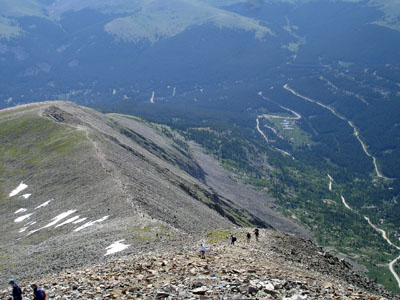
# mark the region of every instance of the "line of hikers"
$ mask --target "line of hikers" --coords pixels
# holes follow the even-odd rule
[[[254,233],[257,243],[259,240],[259,229],[257,228],[254,229]],[[251,239],[251,233],[249,232],[247,232],[246,237],[247,243],[250,243]],[[236,236],[232,235],[231,236],[231,245],[234,245],[237,239]]]
[[[21,289],[14,280],[10,280],[8,284],[12,286],[12,294],[13,300],[22,300],[22,291]],[[46,294],[44,290],[40,288],[37,284],[32,284],[31,287],[33,291],[33,296],[34,296],[33,300],[45,300],[46,298]],[[202,259],[205,259],[205,256],[206,248],[202,243],[200,246],[200,255]],[[259,229],[257,228],[255,230],[254,228],[254,233],[257,243],[259,239]],[[234,245],[237,239],[232,233],[230,237],[231,243],[231,245]],[[251,233],[247,231],[246,237],[247,243],[250,243],[251,237]]]
[[[10,280],[8,284],[11,286],[12,286],[12,294],[13,300],[22,300],[22,294],[23,294],[21,289],[14,280]],[[33,291],[33,300],[45,300],[46,298],[46,294],[44,290],[40,288],[37,284],[32,284],[31,287]]]
[[[200,248],[200,257],[203,259],[205,259],[206,248],[203,243],[202,245],[201,243]],[[259,229],[257,228],[255,228],[254,231],[255,238],[258,243],[259,240]],[[230,237],[231,245],[234,245],[237,239],[232,233]],[[249,232],[247,232],[246,237],[247,243],[250,243],[251,239],[251,233]]]

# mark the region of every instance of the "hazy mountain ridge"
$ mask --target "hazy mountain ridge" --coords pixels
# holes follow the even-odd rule
[[[105,31],[123,40],[137,41],[143,39],[154,42],[161,38],[168,38],[178,34],[192,26],[198,26],[208,23],[214,24],[219,27],[224,27],[235,30],[255,31],[255,37],[260,39],[273,32],[264,25],[259,24],[255,19],[240,15],[220,7],[242,4],[253,10],[258,10],[264,5],[264,1],[229,1],[223,2],[184,0],[175,0],[167,4],[162,1],[145,1],[141,0],[131,1],[121,0],[110,3],[95,1],[87,1],[83,3],[79,1],[62,1],[44,2],[31,0],[27,1],[18,0],[8,3],[4,1],[0,7],[1,11],[0,35],[7,39],[15,38],[20,35],[30,34],[21,28],[17,19],[24,17],[38,17],[52,20],[57,23],[69,13],[85,10],[94,10],[103,14],[113,16],[105,27]],[[371,0],[366,4],[381,11],[383,16],[376,18],[372,23],[394,29],[399,30],[398,20],[400,12],[400,6],[396,1],[384,0]],[[314,2],[313,1],[266,1],[267,4],[287,4],[295,7]],[[341,1],[360,4],[365,5],[363,1],[345,1]],[[116,15],[126,15],[121,18]]]
[[[118,100],[143,101],[150,99],[152,91],[159,92],[169,86],[179,87],[178,92],[186,92],[196,85],[229,80],[233,81],[269,77],[292,76],[291,69],[307,73],[312,72],[310,66],[317,69],[336,68],[342,63],[354,66],[372,63],[380,64],[395,63],[399,47],[398,41],[399,31],[373,24],[383,16],[378,6],[356,1],[309,1],[294,3],[286,1],[232,1],[221,7],[215,2],[187,1],[177,0],[167,4],[160,1],[76,2],[72,1],[40,2],[3,2],[1,19],[5,38],[0,39],[0,69],[1,83],[0,102],[2,107],[25,103],[31,100],[54,99],[72,100],[86,105]],[[166,94],[158,96],[169,100]],[[390,9],[394,15],[397,9]],[[9,83],[12,77],[14,84]]]
[[[23,32],[14,18],[25,17],[38,17],[47,18],[56,22],[64,18],[66,13],[92,9],[106,15],[130,15],[126,17],[116,17],[105,25],[104,30],[121,40],[132,41],[148,40],[154,42],[162,38],[169,38],[182,32],[190,26],[200,26],[207,23],[213,24],[218,27],[250,31],[254,31],[256,38],[261,39],[272,32],[266,27],[261,25],[256,21],[203,3],[199,1],[176,0],[166,3],[162,1],[123,1],[108,3],[95,1],[91,2],[70,1],[66,2],[56,1],[49,5],[33,1],[26,3],[4,3],[2,9],[2,22],[4,27],[0,34],[9,39],[17,36]]]

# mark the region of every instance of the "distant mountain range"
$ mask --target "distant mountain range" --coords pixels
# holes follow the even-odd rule
[[[185,89],[200,83],[270,76],[269,71],[273,69],[280,72],[288,64],[329,65],[360,63],[395,63],[398,57],[400,29],[399,25],[400,5],[395,1],[249,1],[240,0],[224,1],[174,0],[166,2],[161,0],[109,1],[50,1],[26,0],[0,2],[0,107],[43,99],[68,99],[88,104],[117,99],[148,100],[152,90],[172,85]],[[119,93],[111,94],[114,89]]]

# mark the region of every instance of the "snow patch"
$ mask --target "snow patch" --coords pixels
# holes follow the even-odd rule
[[[16,223],[18,223],[30,218],[32,214],[33,213],[29,214],[19,217],[13,221]]]
[[[78,210],[70,210],[68,211],[63,213],[59,215],[54,218],[53,218],[52,222],[43,227],[43,228],[47,228],[52,226],[56,224],[62,220],[63,219],[76,212]]]
[[[55,228],[57,228],[64,225],[71,223],[72,223],[80,218],[79,216],[74,216],[76,217],[73,217],[67,220],[62,223],[57,225]]]
[[[21,196],[25,199],[28,199],[31,195],[32,194],[25,194]]]
[[[107,252],[105,255],[106,256],[119,252],[121,252],[131,246],[121,243],[125,241],[126,240],[121,240],[114,243],[108,247],[106,248]]]
[[[109,217],[110,216],[106,216],[98,220],[94,221],[92,221],[88,222],[81,226],[75,229],[74,232],[76,232],[80,231],[97,223],[103,222],[104,221],[108,219]]]
[[[29,186],[23,183],[22,181],[19,186],[12,191],[9,195],[9,197],[11,197],[15,196],[21,192],[22,191],[24,190]]]
[[[30,235],[36,232],[49,227],[53,226],[62,220],[66,218],[70,215],[76,212],[78,210],[70,210],[68,211],[63,213],[53,218],[51,222],[43,227],[40,228],[32,231],[30,231],[28,235]]]
[[[14,214],[17,214],[22,213],[27,211],[27,209],[25,208],[21,208],[17,210]]]
[[[50,201],[47,201],[40,205],[35,208],[35,210],[46,206],[50,204],[49,203],[53,200],[48,200]]]
[[[79,219],[73,222],[73,224],[78,224],[85,221],[87,218],[82,218],[80,219]]]
[[[22,228],[18,231],[21,233],[25,232],[29,227],[37,223],[34,221],[32,222],[31,222],[25,225],[26,226]]]

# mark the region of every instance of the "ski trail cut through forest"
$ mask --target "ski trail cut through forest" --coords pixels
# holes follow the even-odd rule
[[[363,150],[366,155],[372,159],[374,166],[376,174],[379,178],[388,179],[390,179],[389,178],[383,175],[380,171],[378,167],[376,158],[369,152],[365,143],[361,138],[358,130],[354,124],[354,123],[350,121],[345,117],[339,113],[333,108],[318,101],[308,97],[302,95],[296,91],[294,89],[290,88],[288,84],[286,84],[282,87],[294,95],[302,99],[307,101],[318,105],[326,109],[327,109],[337,117],[347,122],[349,126],[353,128],[354,134],[361,145]]]

